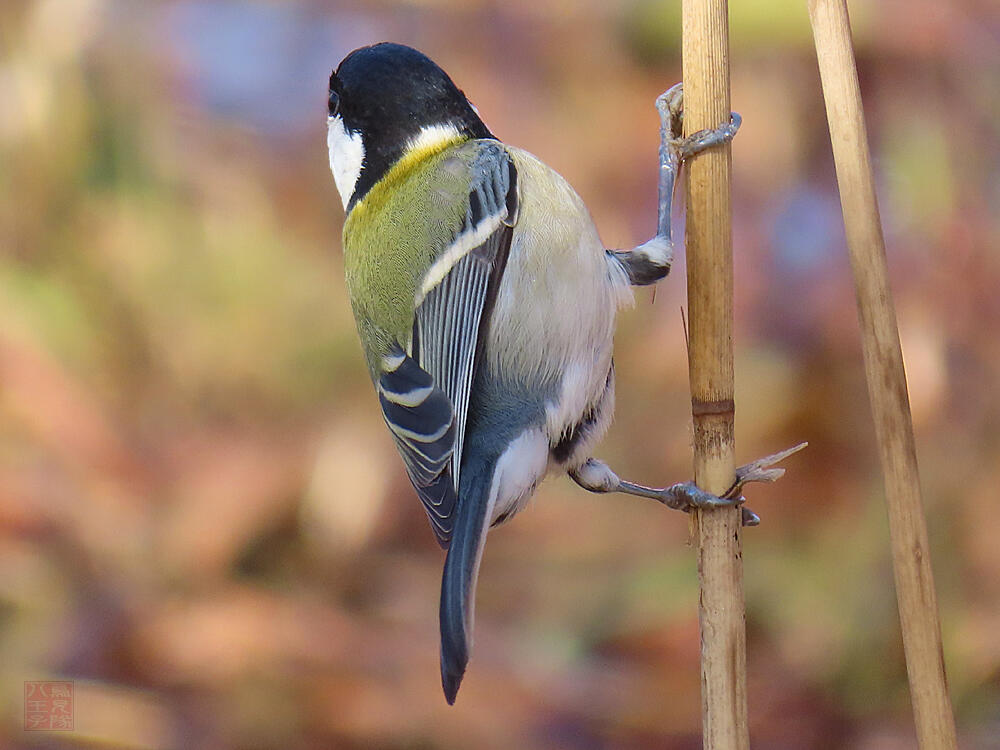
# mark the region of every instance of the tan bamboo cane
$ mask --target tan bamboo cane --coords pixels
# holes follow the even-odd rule
[[[690,381],[694,427],[694,477],[697,485],[714,494],[724,494],[734,481],[733,265],[731,236],[730,147],[726,144],[701,153],[688,164],[686,240],[690,326]],[[741,514],[738,508],[697,512],[700,602],[703,747],[715,750],[744,750],[748,749],[745,618],[741,552]],[[727,4],[725,0],[683,0],[684,135],[727,122],[730,114]]]
[[[904,370],[875,191],[846,2],[842,0],[808,0],[808,4],[823,87],[851,263],[855,283],[867,381],[884,477],[897,598],[912,702],[919,745],[924,750],[947,750],[956,747],[956,732],[946,684],[940,628],[921,497],[913,431]]]

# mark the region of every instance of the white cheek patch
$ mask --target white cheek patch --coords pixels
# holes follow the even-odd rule
[[[345,209],[346,209],[359,178],[365,154],[361,134],[350,132],[345,128],[341,116],[328,117],[328,145],[330,166]]]

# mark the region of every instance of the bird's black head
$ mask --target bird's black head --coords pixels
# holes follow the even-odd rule
[[[470,138],[493,138],[464,95],[441,68],[420,52],[407,46],[391,43],[382,43],[356,50],[347,56],[330,78],[329,95],[329,129],[328,138],[331,166],[346,209],[357,202],[413,144],[423,138],[443,138],[447,134]]]

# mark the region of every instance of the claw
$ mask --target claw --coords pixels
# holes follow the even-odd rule
[[[661,490],[658,499],[669,507],[690,513],[695,510],[704,510],[735,506],[739,504],[741,512],[741,522],[743,526],[756,526],[760,524],[760,518],[756,513],[742,505],[746,499],[740,495],[728,495],[718,496],[703,490],[692,482],[685,482],[676,484]]]
[[[663,129],[670,134],[671,141],[682,137],[683,88],[683,82],[674,85],[656,99],[656,107],[659,112]]]
[[[719,145],[732,140],[742,123],[742,117],[737,112],[730,112],[730,122],[721,125],[716,128],[700,130],[684,139],[678,144],[682,157],[686,159],[711,147]]]
[[[745,506],[741,506],[741,526],[748,527],[758,526],[761,521],[760,517],[754,512]]]
[[[733,140],[742,122],[741,116],[735,112],[730,113],[730,122],[719,125],[717,128],[700,130],[687,137],[683,137],[683,83],[678,83],[656,98],[656,105],[661,121],[661,130],[668,135],[666,139],[670,148],[675,154],[678,161],[682,161],[709,148]]]
[[[672,485],[661,491],[661,501],[670,507],[688,512],[698,509],[710,509],[733,506],[742,502],[743,498],[736,496],[730,497],[714,495],[702,489],[692,482],[685,482]]]

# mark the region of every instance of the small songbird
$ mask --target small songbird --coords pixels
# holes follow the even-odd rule
[[[730,139],[738,123],[702,133],[700,139],[673,139],[674,148],[661,153],[660,231],[651,240],[628,252],[605,249],[584,202],[561,176],[527,152],[498,141],[448,75],[421,52],[398,44],[384,43],[355,50],[343,60],[329,80],[328,143],[331,169],[346,212],[343,241],[347,287],[368,366],[386,422],[439,543],[447,550],[440,601],[442,683],[448,703],[453,703],[469,659],[476,581],[488,530],[517,514],[547,473],[566,472],[588,491],[639,494],[684,510],[739,502],[741,498],[718,498],[686,482],[658,490],[622,480],[591,454],[612,420],[615,391],[612,345],[616,312],[632,300],[631,285],[652,284],[667,275],[673,258],[668,219],[674,172],[683,157]],[[678,117],[679,97],[666,97],[660,109],[665,128]],[[756,518],[744,509],[745,524]]]

